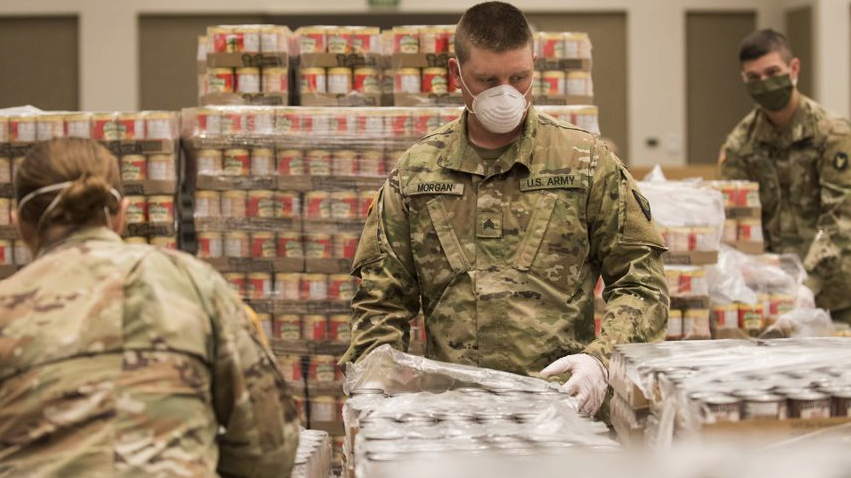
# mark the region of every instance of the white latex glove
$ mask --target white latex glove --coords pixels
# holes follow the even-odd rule
[[[601,406],[605,398],[608,387],[607,379],[608,374],[602,363],[597,359],[587,354],[575,354],[560,358],[543,369],[540,374],[545,377],[570,372],[571,376],[560,388],[564,392],[576,398],[581,412],[590,416],[594,416]]]

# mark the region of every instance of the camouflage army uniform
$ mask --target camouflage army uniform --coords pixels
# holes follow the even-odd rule
[[[250,325],[241,301],[216,271],[185,254],[141,245],[125,245],[117,235],[104,228],[92,228],[73,234],[0,285],[0,477],[54,476],[107,477],[125,476],[248,477],[289,477],[298,438],[297,417],[287,386],[269,350],[260,345],[257,329]]]
[[[721,152],[721,175],[728,179],[743,179],[759,182],[764,235],[768,251],[779,253],[795,253],[801,257],[810,275],[808,282],[816,295],[817,306],[831,310],[835,319],[851,320],[851,210],[851,168],[848,164],[851,151],[851,129],[847,120],[833,117],[814,101],[802,96],[800,105],[789,126],[782,131],[777,131],[760,108],[755,108],[730,134]]]
[[[436,130],[409,149],[386,181],[369,216],[355,258],[354,273],[363,279],[353,299],[353,338],[343,361],[356,360],[385,342],[404,351],[409,342],[409,321],[422,307],[428,336],[427,357],[531,375],[561,356],[585,352],[606,363],[614,344],[663,338],[669,304],[660,255],[665,250],[651,220],[650,209],[621,163],[593,135],[530,108],[523,136],[487,167],[466,140],[465,116]],[[600,338],[594,339],[593,288],[601,272],[606,283],[607,308]]]

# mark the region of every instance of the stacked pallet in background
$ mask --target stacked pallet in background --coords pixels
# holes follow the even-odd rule
[[[178,155],[179,151],[177,113],[163,111],[86,113],[82,112],[43,112],[36,110],[22,110],[20,114],[0,115],[0,278],[7,277],[30,260],[29,254],[10,223],[10,212],[14,207],[12,196],[12,183],[16,166],[25,156],[34,142],[64,137],[92,138],[99,141],[119,159],[124,196],[131,202],[128,209],[126,239],[130,242],[146,242],[176,249],[175,197],[177,190],[179,166]]]
[[[764,241],[762,227],[762,213],[759,195],[759,183],[747,181],[707,181],[706,184],[722,192],[724,197],[725,213],[725,220],[723,242],[747,254],[761,254],[764,250]]]
[[[724,340],[696,342],[668,342],[656,344],[630,344],[617,346],[610,363],[610,380],[615,393],[611,407],[613,424],[622,442],[635,444],[648,443],[663,446],[680,437],[721,433],[765,439],[782,440],[851,421],[851,375],[848,367],[851,362],[851,340],[844,338],[818,338],[814,339],[788,339],[768,341]]]
[[[198,52],[199,104],[230,104],[285,105],[289,104],[290,77],[289,56],[291,33],[287,27],[274,25],[221,25],[208,27],[206,37],[199,37]]]
[[[562,32],[536,32],[534,46],[536,55],[535,78],[532,88],[536,104],[593,104],[592,60],[590,39],[586,33]]]

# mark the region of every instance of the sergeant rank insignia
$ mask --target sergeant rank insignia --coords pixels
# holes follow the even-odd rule
[[[477,221],[477,237],[484,238],[500,238],[502,235],[502,217],[500,213],[496,212],[483,212],[478,214]]]

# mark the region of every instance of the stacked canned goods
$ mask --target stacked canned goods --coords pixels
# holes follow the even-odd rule
[[[398,26],[383,33],[385,40],[385,50],[388,55],[421,55],[425,56],[438,55],[450,56],[454,54],[454,26],[429,25],[431,26]],[[393,93],[443,95],[458,92],[458,85],[454,76],[449,74],[448,67],[445,62],[434,62],[425,67],[400,66],[394,70],[388,71],[387,75],[393,78]]]
[[[287,27],[273,25],[222,25],[208,27],[207,35],[204,39],[208,63],[210,54],[233,53],[240,53],[248,55],[274,55],[284,59],[271,66],[261,66],[269,63],[259,62],[240,63],[240,67],[226,67],[212,66],[207,68],[206,81],[201,88],[201,96],[213,93],[234,93],[278,95],[287,96],[289,89],[289,74],[287,57],[282,55],[288,53],[291,33]]]
[[[158,111],[149,111],[145,112],[72,112],[14,115],[4,117],[4,131],[8,142],[18,144],[66,137],[87,138],[105,142],[112,141],[171,140],[177,139],[177,116],[174,112]]]
[[[587,98],[593,96],[593,84],[590,70],[591,50],[591,44],[588,35],[584,33],[560,32],[538,32],[535,36],[535,48],[538,65],[532,87],[534,95],[549,97],[580,97]]]
[[[542,105],[535,108],[539,111],[548,114],[558,119],[564,120],[590,132],[600,134],[599,121],[599,111],[597,107],[593,105]]]
[[[722,192],[724,199],[724,205],[727,216],[724,226],[723,241],[728,244],[744,247],[742,243],[758,244],[759,251],[764,240],[762,231],[761,206],[758,183],[746,181],[708,181],[710,186]],[[745,252],[757,252],[749,248]]]
[[[377,61],[371,62],[337,62],[335,66],[328,67],[326,62],[314,60],[314,54],[344,55],[348,56],[381,55],[380,29],[376,27],[348,26],[310,26],[299,28],[295,33],[295,43],[301,56],[299,73],[298,71],[300,95],[317,94],[346,95],[353,93],[376,95],[381,93],[381,71]],[[359,66],[346,66],[354,64]]]

